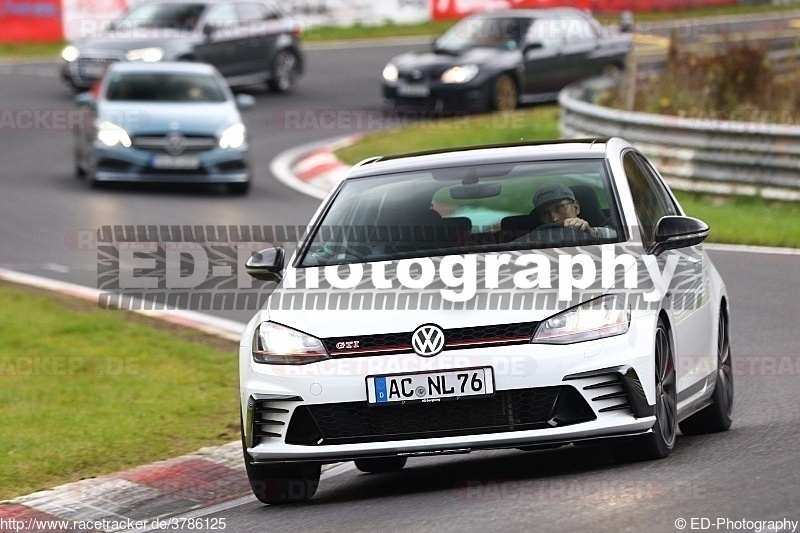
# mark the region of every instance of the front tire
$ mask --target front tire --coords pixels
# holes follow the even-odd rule
[[[240,183],[228,183],[227,187],[229,194],[237,196],[242,196],[247,195],[250,189],[250,182],[242,182]]]
[[[293,464],[280,466],[253,464],[245,452],[245,463],[248,479],[253,493],[260,502],[267,504],[296,503],[310,500],[314,495],[318,487],[321,473],[321,464]]]
[[[687,435],[694,435],[725,431],[731,427],[734,396],[734,388],[729,329],[727,310],[723,307],[720,311],[718,330],[718,365],[715,385],[711,398],[713,403],[680,423],[680,430]]]
[[[673,452],[676,440],[677,430],[677,409],[676,374],[671,339],[666,325],[663,320],[659,319],[654,339],[655,367],[656,403],[655,407],[656,421],[650,433],[634,437],[613,440],[611,444],[613,454],[616,460],[623,462],[660,459],[665,458]]]
[[[271,73],[271,78],[267,83],[270,91],[278,93],[291,93],[296,89],[299,79],[301,71],[300,59],[296,53],[291,50],[286,49],[278,52],[273,61]]]
[[[497,78],[492,86],[489,105],[492,109],[500,112],[513,110],[517,107],[519,97],[517,85],[513,78],[507,74],[502,74]]]
[[[281,465],[273,465],[255,464],[252,457],[247,451],[244,435],[244,428],[240,416],[240,428],[243,457],[248,478],[251,489],[256,498],[263,503],[268,504],[295,503],[310,500],[314,495],[318,487],[321,474],[321,464],[300,463]]]

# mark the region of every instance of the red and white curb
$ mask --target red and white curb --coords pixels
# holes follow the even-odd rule
[[[270,169],[273,175],[280,181],[300,192],[319,199],[324,199],[351,167],[338,159],[333,152],[339,148],[356,142],[361,136],[349,136],[340,138],[302,145],[280,154],[272,161]]]
[[[242,460],[241,443],[236,442],[221,446],[205,448],[191,454],[134,468],[130,470],[71,483],[18,498],[0,504],[0,517],[7,528],[19,531],[119,531],[135,529],[171,529],[158,526],[169,517],[249,494],[250,489]],[[185,529],[177,523],[174,529]]]
[[[225,445],[205,448],[187,455],[134,468],[130,470],[84,480],[0,502],[0,529],[19,531],[112,531],[151,528],[155,520],[211,505],[249,494],[250,490],[242,459],[241,443],[237,441]],[[232,340],[239,340],[245,324],[190,311],[178,310],[143,310],[135,312]],[[98,302],[101,291],[77,285],[8,270],[0,269],[0,280],[58,292],[89,301]]]

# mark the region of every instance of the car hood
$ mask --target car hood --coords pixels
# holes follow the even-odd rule
[[[513,257],[540,255],[550,258],[550,288],[517,288],[513,277],[516,272],[532,268],[530,264],[514,266],[501,270],[498,288],[485,288],[485,270],[480,267],[482,259],[478,259],[477,289],[473,298],[457,304],[441,297],[441,289],[448,289],[438,276],[424,291],[401,288],[394,273],[398,262],[385,262],[386,279],[392,279],[393,289],[376,289],[371,276],[374,263],[363,264],[364,273],[360,285],[350,289],[333,288],[325,279],[324,269],[319,269],[319,288],[306,288],[304,269],[288,269],[287,276],[254,320],[258,322],[270,320],[321,338],[325,338],[393,332],[411,332],[421,325],[431,323],[446,329],[487,325],[542,321],[557,313],[608,293],[637,294],[637,305],[645,293],[653,293],[658,299],[664,291],[655,288],[642,258],[641,250],[635,255],[638,284],[636,290],[624,289],[625,269],[620,266],[613,271],[613,289],[602,280],[602,247],[596,247],[587,253],[588,246],[579,250],[594,266],[596,273],[592,284],[560,293],[560,278],[565,274],[559,271],[559,256],[572,254],[578,249],[572,248],[514,252]],[[441,258],[431,258],[436,266],[436,273],[442,272]],[[691,278],[693,272],[679,269],[675,275]],[[624,245],[611,246],[619,256]],[[347,278],[347,268],[340,268],[340,277]],[[451,283],[450,289],[460,293],[462,289]],[[296,274],[296,282],[287,283]],[[401,300],[411,305],[401,305]],[[402,300],[401,293],[409,300]]]
[[[519,56],[519,51],[510,51],[487,48],[473,48],[460,53],[424,52],[410,52],[396,57],[391,61],[401,72],[416,69],[427,71],[443,71],[450,67],[459,65],[472,64],[482,65],[497,62],[510,55]]]
[[[238,111],[232,102],[212,103],[192,103],[186,104],[170,102],[161,103],[131,102],[122,103],[103,101],[98,107],[98,119],[109,121],[125,129],[130,136],[145,134],[153,135],[176,131],[186,134],[205,135],[217,135],[228,127],[241,121]]]
[[[73,43],[82,53],[91,53],[91,51],[111,51],[118,52],[121,57],[125,51],[154,47],[158,47],[168,51],[179,48],[183,48],[200,38],[198,33],[193,31],[171,30],[169,34],[165,34],[165,30],[154,30],[141,28],[117,32],[108,32],[94,38],[80,40]]]

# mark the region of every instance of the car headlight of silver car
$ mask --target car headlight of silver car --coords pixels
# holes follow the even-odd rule
[[[399,70],[394,64],[390,63],[385,66],[382,73],[383,79],[389,82],[393,83],[398,81],[399,77]]]
[[[244,144],[246,137],[246,130],[243,124],[236,124],[226,129],[221,135],[219,142],[219,146],[224,149],[231,148],[239,148]]]
[[[61,50],[61,56],[65,61],[69,62],[73,62],[77,60],[80,54],[79,49],[72,45],[68,45]]]
[[[149,48],[136,49],[128,51],[125,55],[125,58],[129,61],[158,62],[162,60],[164,56],[164,51],[162,48],[154,47],[147,47]]]
[[[531,341],[535,343],[556,344],[566,344],[597,339],[624,334],[629,330],[631,317],[630,308],[624,295],[617,294],[603,296],[567,310],[551,317],[540,324]]]
[[[96,124],[97,132],[97,139],[107,146],[112,147],[119,145],[126,147],[126,148],[131,147],[132,143],[128,133],[121,127],[108,121],[101,121]]]
[[[460,84],[467,83],[475,78],[479,72],[479,67],[476,65],[465,65],[461,66],[455,66],[445,71],[440,78],[443,83],[450,84]]]
[[[305,364],[329,359],[330,357],[321,340],[296,330],[271,322],[263,322],[257,328],[254,336],[252,353],[253,359],[256,363],[277,364]]]

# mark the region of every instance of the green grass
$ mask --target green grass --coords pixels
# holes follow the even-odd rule
[[[710,226],[711,231],[708,242],[769,246],[800,248],[800,202],[781,202],[749,197],[723,197],[681,192],[676,191],[677,198],[688,215],[702,219]]]
[[[405,127],[368,134],[358,143],[338,150],[336,154],[342,161],[351,164],[376,155],[390,155],[450,147],[531,140],[550,139],[559,137],[558,123],[559,109],[555,104],[530,108],[510,113],[500,113],[481,115],[467,115],[430,122],[412,123]],[[398,118],[398,125],[403,125],[405,118]]]
[[[443,148],[525,140],[533,141],[559,138],[557,105],[546,105],[521,110],[508,114],[475,115],[437,121],[368,134],[360,141],[350,146],[339,149],[336,154],[342,161],[351,164],[376,155],[389,155]],[[678,192],[677,196],[687,213],[707,222],[713,228],[708,242],[800,248],[800,202],[779,202],[747,197],[726,198]]]
[[[129,312],[102,310],[90,303],[0,283],[0,500],[62,484],[192,452],[204,446],[226,443],[239,439],[237,411],[237,360],[235,344],[176,327],[169,327]]]
[[[0,43],[0,58],[19,58],[46,57],[59,56],[61,49],[65,46],[65,42],[59,41],[58,42],[38,43]]]

